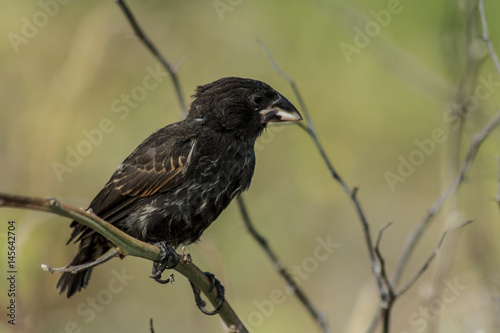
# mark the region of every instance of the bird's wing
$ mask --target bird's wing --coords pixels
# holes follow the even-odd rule
[[[155,194],[171,189],[184,181],[196,152],[196,140],[193,136],[179,135],[177,126],[167,126],[152,135],[147,139],[120,165],[106,185],[97,195],[89,206],[92,212],[109,222],[112,223],[131,213],[143,202]],[[74,221],[71,226],[75,228],[68,243],[78,236],[78,241],[92,234],[92,230]]]

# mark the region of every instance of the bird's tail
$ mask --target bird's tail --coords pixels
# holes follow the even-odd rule
[[[56,284],[56,288],[59,289],[59,295],[67,291],[67,298],[69,298],[76,293],[87,286],[91,276],[92,268],[88,268],[74,274],[70,272],[64,272]],[[109,247],[94,241],[90,239],[83,239],[80,244],[79,251],[68,266],[77,266],[91,262],[97,259],[110,248]]]

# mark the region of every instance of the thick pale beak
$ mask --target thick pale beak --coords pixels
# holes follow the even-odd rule
[[[268,108],[260,111],[261,119],[261,124],[272,122],[294,122],[302,120],[302,118],[300,114],[297,110],[284,96],[280,95],[278,99]]]

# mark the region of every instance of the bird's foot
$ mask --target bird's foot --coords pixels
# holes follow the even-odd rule
[[[216,279],[214,275],[208,272],[203,273],[210,279],[211,285],[209,292],[215,288],[217,292],[217,296],[218,304],[216,308],[212,311],[205,310],[206,302],[201,299],[200,289],[190,281],[191,286],[193,290],[197,307],[206,315],[214,315],[218,313],[222,307],[224,303],[225,299],[225,290],[220,281]]]
[[[152,274],[153,275],[149,276],[159,283],[164,284],[173,282],[173,278],[171,276],[165,280],[161,279],[162,274],[166,269],[170,269],[175,267],[180,260],[178,255],[172,247],[166,242],[162,241],[162,242],[152,244],[160,248],[161,252],[161,259],[157,262],[153,262]],[[174,264],[168,268],[167,266],[168,262],[171,256]]]

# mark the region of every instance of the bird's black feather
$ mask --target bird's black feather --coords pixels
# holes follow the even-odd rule
[[[202,233],[227,206],[234,197],[249,187],[255,166],[254,144],[256,139],[266,126],[261,113],[273,107],[274,101],[285,98],[263,82],[239,78],[225,78],[198,88],[186,119],[158,130],[141,143],[118,168],[104,187],[88,206],[94,213],[132,236],[147,242],[165,241],[174,247],[198,240]],[[102,236],[91,229],[73,221],[71,225],[74,229],[70,241],[80,242],[79,250],[70,265],[74,266],[93,261],[114,246]],[[76,274],[64,273],[57,284],[60,293],[67,291],[68,298],[88,284],[91,268]],[[299,114],[290,103],[290,110],[283,111]]]

